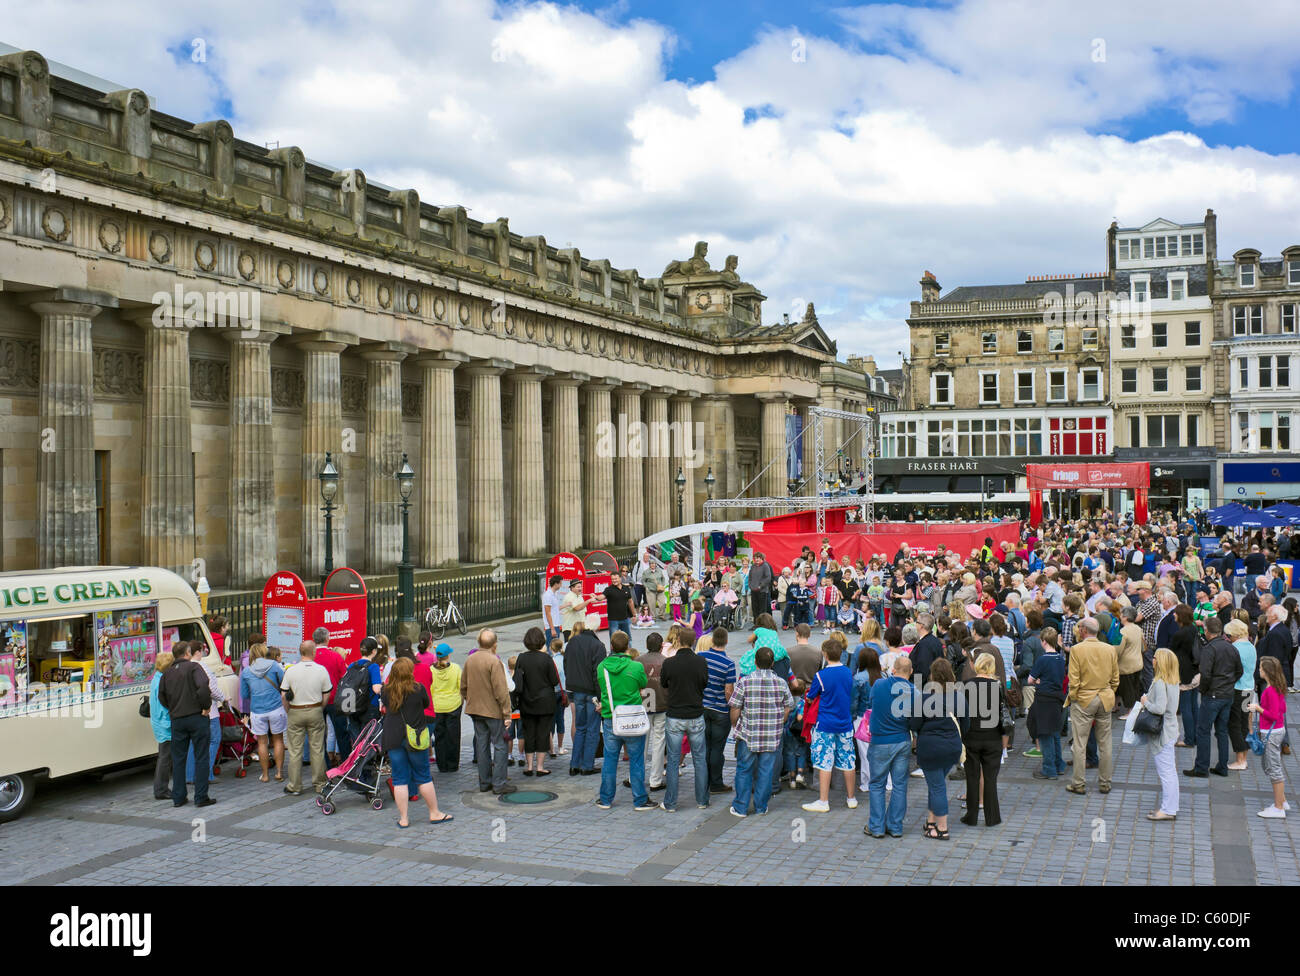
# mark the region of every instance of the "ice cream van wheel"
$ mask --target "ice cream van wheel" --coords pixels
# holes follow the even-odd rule
[[[21,816],[31,802],[35,792],[32,773],[22,773],[0,777],[0,823],[12,821]]]
[[[326,801],[321,804],[321,812],[325,815],[330,815],[334,813],[336,808],[334,804],[330,801]]]

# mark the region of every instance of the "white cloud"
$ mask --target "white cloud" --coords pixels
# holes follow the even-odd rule
[[[933,270],[945,286],[1021,280],[1025,274],[1101,270],[1106,225],[1199,218],[1209,206],[1220,214],[1220,255],[1248,244],[1274,254],[1299,236],[1300,167],[1295,156],[1204,144],[1193,129],[1239,116],[1244,100],[1287,103],[1300,62],[1300,29],[1285,0],[1261,0],[1245,18],[1208,2],[1010,3],[980,0],[923,8],[882,5],[838,11],[847,33],[831,40],[785,24],[762,29],[703,84],[667,80],[664,66],[679,42],[669,27],[644,20],[625,22],[625,4],[590,13],[557,4],[479,0],[396,0],[380,14],[367,2],[265,4],[232,0],[218,10],[196,0],[140,1],[129,10],[51,0],[9,11],[4,39],[153,94],[161,111],[200,121],[228,97],[238,137],[300,146],[309,156],[395,186],[413,186],[432,204],[463,204],[482,220],[508,215],[513,228],[653,276],[703,237],[717,259],[736,252],[742,274],[769,295],[768,321],[816,301],[820,318],[844,352],[874,353],[886,365],[906,346],[905,317],[922,269]],[[1139,140],[1101,134],[1152,110],[1181,112],[1187,130]],[[193,38],[203,39],[207,63],[188,61]],[[763,110],[746,126],[745,110]],[[798,39],[807,56],[791,57]]]

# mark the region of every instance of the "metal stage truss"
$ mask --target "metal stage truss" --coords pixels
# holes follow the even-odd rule
[[[861,515],[860,522],[869,529],[874,527],[875,484],[873,459],[875,449],[874,434],[875,414],[811,406],[808,410],[814,445],[813,495],[776,497],[772,496],[711,499],[704,504],[704,516],[707,521],[713,519],[715,513],[739,509],[765,510],[777,514],[784,511],[814,510],[816,518],[816,533],[826,532],[826,509],[843,504],[846,499],[852,498]],[[835,448],[832,457],[838,457],[845,446],[861,433],[863,437],[863,455],[861,459],[865,478],[863,494],[832,493],[826,469],[827,454],[824,423],[826,419],[850,421],[856,424]],[[742,491],[759,481],[772,464],[784,461],[792,447],[809,432],[805,430],[792,441],[787,441],[782,458],[772,458]],[[805,476],[802,487],[808,487],[808,480]],[[838,483],[838,472],[834,474]]]

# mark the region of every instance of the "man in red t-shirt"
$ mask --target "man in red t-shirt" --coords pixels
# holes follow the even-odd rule
[[[328,760],[331,767],[337,765],[340,757],[350,755],[352,744],[347,717],[340,712],[334,699],[341,679],[346,669],[343,654],[338,650],[328,646],[329,632],[325,627],[318,627],[313,633],[313,640],[317,646],[315,661],[327,670],[332,684],[332,688],[326,700],[324,711],[334,730],[337,751],[329,754]]]

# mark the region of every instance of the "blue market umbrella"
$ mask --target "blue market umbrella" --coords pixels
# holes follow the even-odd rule
[[[1300,506],[1286,502],[1281,502],[1263,509],[1263,512],[1282,519],[1290,524],[1295,524],[1300,523]]]
[[[1279,528],[1290,524],[1290,522],[1263,511],[1252,510],[1244,508],[1235,513],[1226,513],[1216,524],[1229,527],[1256,528]]]
[[[1245,513],[1254,511],[1236,502],[1228,503],[1206,511],[1205,515],[1210,523],[1216,525],[1234,525],[1239,524],[1228,520]]]

